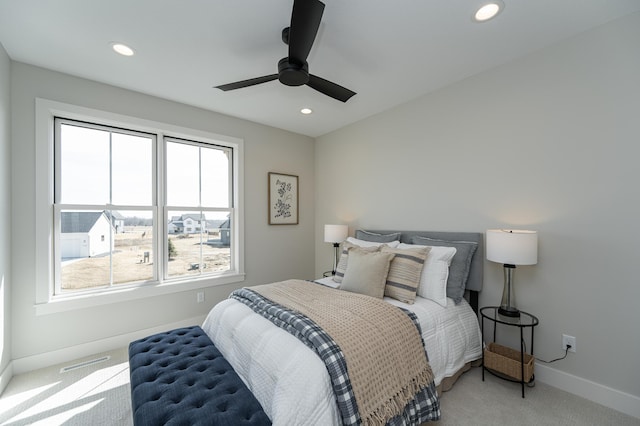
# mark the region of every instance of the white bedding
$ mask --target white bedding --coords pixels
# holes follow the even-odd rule
[[[387,302],[413,311],[417,316],[422,328],[422,334],[436,385],[440,385],[442,380],[453,375],[467,363],[478,359],[482,357],[481,335],[476,314],[464,298],[457,306],[452,299],[448,299],[446,308],[428,299],[417,297],[413,305],[409,305],[390,298],[384,297]]]
[[[324,364],[318,356],[296,338],[255,313],[247,306],[233,299],[228,299],[219,303],[211,310],[202,327],[256,397],[274,425],[340,425],[340,416],[334,398],[329,377]],[[410,305],[385,297],[388,302],[415,312],[421,324],[423,337],[437,386],[446,377],[451,376],[466,363],[481,357],[481,338],[476,316],[466,301],[456,306],[451,299],[445,308],[430,300],[418,297],[415,304]]]

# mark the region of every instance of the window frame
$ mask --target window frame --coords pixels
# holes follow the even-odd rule
[[[244,281],[244,216],[243,212],[244,188],[243,175],[244,143],[242,139],[99,110],[36,98],[35,172],[36,222],[35,260],[36,290],[35,310],[37,315],[47,314],[133,300]],[[54,218],[55,214],[54,199],[55,170],[54,165],[54,121],[55,117],[118,128],[128,129],[155,135],[157,139],[157,149],[154,174],[158,196],[165,197],[165,182],[159,165],[166,166],[164,151],[164,138],[201,142],[232,149],[232,157],[230,174],[231,192],[230,197],[234,203],[230,208],[235,226],[232,233],[232,263],[228,272],[215,275],[190,276],[167,278],[159,274],[153,282],[114,288],[104,291],[91,291],[74,294],[55,295]],[[157,256],[165,257],[167,224],[161,220],[168,208],[164,199],[155,202],[156,234],[154,244]]]
[[[162,199],[157,196],[158,180],[158,153],[163,136],[156,133],[142,132],[128,128],[112,126],[94,122],[75,120],[66,117],[54,116],[54,207],[53,233],[54,237],[53,262],[54,269],[53,290],[52,298],[64,298],[86,294],[92,294],[107,293],[128,286],[135,287],[158,282],[158,267],[154,266],[152,276],[148,280],[138,281],[132,281],[121,284],[110,283],[105,286],[97,286],[74,292],[62,289],[62,266],[58,259],[61,249],[61,238],[60,233],[61,215],[64,210],[91,211],[149,211],[153,217],[152,248],[155,257],[162,253],[158,251],[157,218],[158,206]],[[74,126],[106,132],[149,138],[151,145],[151,157],[152,161],[151,176],[151,199],[149,205],[115,205],[110,203],[113,199],[104,204],[85,204],[71,203],[63,203],[61,199],[62,195],[62,151],[61,147],[62,141],[61,129],[63,125]],[[109,237],[113,240],[114,236],[110,233]]]
[[[209,212],[229,212],[233,221],[235,217],[233,214],[235,202],[234,197],[234,172],[235,168],[234,163],[235,151],[228,146],[200,141],[189,140],[172,136],[165,135],[163,139],[163,152],[166,153],[167,143],[178,143],[193,146],[200,148],[204,145],[208,145],[214,147],[228,149],[231,156],[231,166],[228,171],[228,181],[232,187],[228,197],[227,203],[228,207],[219,207],[203,206],[200,199],[200,206],[193,206],[171,205],[169,203],[167,191],[168,187],[167,181],[168,177],[168,166],[165,154],[163,168],[166,172],[164,176],[164,191],[162,196],[164,201],[163,206],[160,206],[160,215],[163,219],[164,228],[161,240],[163,259],[163,280],[189,279],[192,276],[176,277],[170,277],[169,272],[168,257],[164,257],[164,253],[168,253],[168,230],[169,212],[177,210],[184,212],[204,213]],[[188,217],[189,225],[185,224],[184,229],[184,233],[191,234],[199,233],[201,237],[202,225],[202,217],[197,221]],[[230,270],[234,270],[237,258],[231,256]],[[231,236],[231,246],[232,250],[236,244],[234,232]],[[202,269],[199,269],[199,273],[202,274]]]

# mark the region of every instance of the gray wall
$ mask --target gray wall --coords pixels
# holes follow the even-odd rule
[[[577,353],[551,366],[567,373],[640,397],[640,381],[635,364],[640,354],[639,311],[640,289],[638,274],[640,227],[639,167],[640,149],[640,14],[636,13],[370,118],[317,139],[316,146],[316,275],[330,268],[331,246],[322,242],[323,223],[349,223],[351,234],[357,227],[385,229],[483,231],[497,226],[539,230],[539,264],[517,269],[515,283],[520,308],[539,316],[540,325],[536,330],[535,351],[539,358],[549,359],[562,355],[561,333],[576,336]],[[502,288],[502,265],[485,263],[485,288],[480,298],[480,306],[499,304]]]
[[[10,204],[11,198],[11,162],[10,139],[10,60],[3,47],[0,43],[0,220],[2,224],[0,228],[0,307],[2,311],[0,329],[0,346],[0,372],[4,371],[11,359],[11,281],[10,257],[11,226],[10,228],[11,212]]]
[[[11,85],[12,131],[12,172],[11,201],[13,216],[10,227],[16,230],[11,248],[13,279],[12,293],[13,359],[19,359],[84,344],[205,315],[211,307],[239,285],[206,288],[206,303],[196,304],[196,292],[192,291],[75,311],[36,316],[34,310],[35,293],[34,246],[36,239],[34,228],[34,176],[34,114],[36,97],[245,139],[245,262],[246,280],[242,285],[252,285],[290,278],[312,278],[314,270],[314,246],[310,243],[314,235],[314,185],[313,139],[303,136],[172,102],[20,63],[13,62]],[[300,224],[296,226],[269,226],[267,216],[267,174],[270,170],[299,175],[300,195]],[[3,178],[0,194],[3,200],[8,198]],[[3,241],[0,254],[7,254]],[[3,140],[3,164],[5,144]]]

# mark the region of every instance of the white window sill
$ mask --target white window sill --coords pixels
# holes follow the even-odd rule
[[[109,304],[127,302],[134,300],[175,293],[228,284],[245,281],[245,273],[238,273],[220,276],[195,279],[191,278],[187,281],[174,281],[160,284],[126,288],[115,290],[111,290],[101,293],[96,293],[68,296],[54,297],[47,302],[34,304],[36,315],[46,315],[69,311],[89,308]]]

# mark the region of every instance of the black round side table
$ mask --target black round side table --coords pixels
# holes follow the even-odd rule
[[[538,318],[531,314],[520,310],[520,317],[511,317],[498,314],[499,306],[489,306],[480,308],[482,341],[484,342],[485,338],[484,325],[486,319],[493,323],[493,342],[496,343],[496,331],[499,324],[511,327],[518,327],[520,331],[520,380],[516,380],[494,371],[485,366],[485,351],[483,348],[482,369],[482,379],[484,382],[484,374],[486,370],[497,377],[507,380],[521,383],[522,398],[526,397],[524,388],[525,384],[532,383],[535,379],[534,375],[527,381],[524,380],[525,350],[524,329],[530,328],[530,343],[531,357],[534,353],[534,329],[539,323]]]

